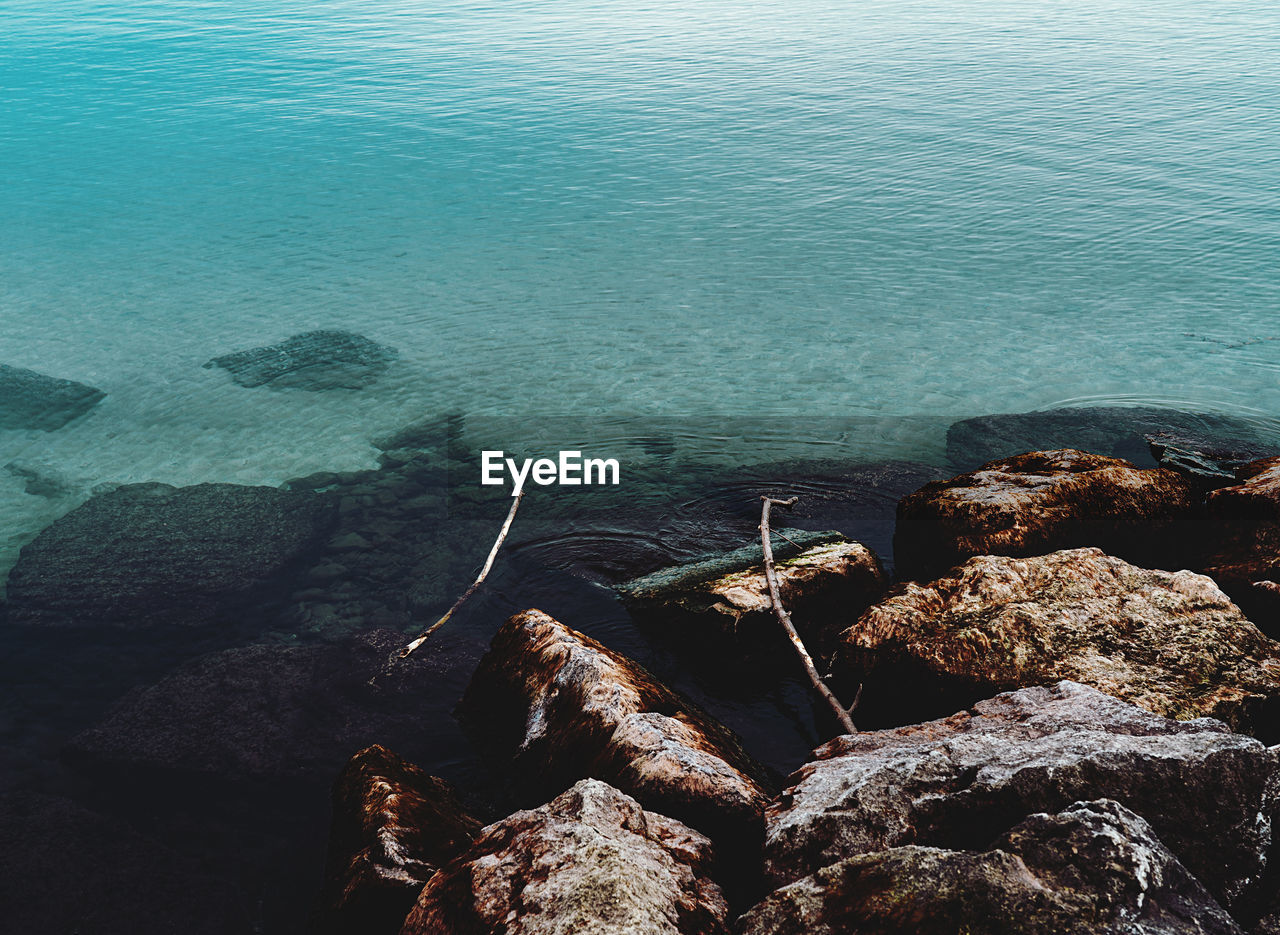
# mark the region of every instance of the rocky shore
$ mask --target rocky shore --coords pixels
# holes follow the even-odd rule
[[[768,467],[715,489],[692,520],[655,498],[583,494],[567,539],[554,500],[533,501],[495,579],[460,619],[405,662],[397,650],[454,595],[507,505],[503,497],[449,483],[470,466],[455,422],[424,423],[385,441],[379,470],[298,478],[281,488],[137,485],[100,493],[28,544],[10,579],[4,624],[14,684],[33,695],[41,679],[68,691],[89,660],[114,672],[111,691],[48,723],[51,790],[0,789],[0,826],[7,838],[0,906],[31,929],[89,918],[93,931],[291,931],[331,935],[630,932],[756,935],[802,933],[1274,933],[1280,924],[1280,455],[1217,418],[1110,410],[986,417],[952,427],[953,476],[915,465]],[[757,535],[758,497],[808,485],[823,490],[775,538],[781,598],[831,686],[854,710],[860,732],[846,733],[798,687],[796,658],[773,618]],[[339,349],[341,385],[354,388],[392,359],[345,337],[322,333],[216,362],[248,386],[321,377],[298,358],[318,344]],[[754,716],[765,704],[789,710],[816,747],[806,756],[773,749]],[[310,894],[310,912],[273,897],[285,885]],[[112,870],[88,888],[74,881],[103,862]]]

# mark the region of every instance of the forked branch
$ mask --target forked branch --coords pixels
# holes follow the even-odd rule
[[[760,528],[765,572],[774,611],[801,660],[808,676],[816,691],[826,700],[846,733],[856,733],[857,729],[850,714],[857,701],[848,710],[841,704],[820,676],[809,653],[781,602],[777,577],[774,565],[770,528],[770,512],[773,504],[790,507],[797,501],[796,496],[784,501],[762,495],[763,506]]]

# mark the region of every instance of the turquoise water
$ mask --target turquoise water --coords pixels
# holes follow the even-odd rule
[[[56,432],[0,431],[0,457],[58,477],[69,493],[53,499],[27,494],[22,480],[0,472],[0,570],[19,545],[99,483],[131,480],[275,482],[310,471],[371,466],[371,438],[422,416],[463,412],[499,446],[517,450],[544,418],[566,417],[614,442],[640,434],[651,418],[758,416],[779,443],[842,445],[851,457],[937,456],[947,422],[972,415],[1095,401],[1148,402],[1266,417],[1280,411],[1280,6],[1253,2],[770,2],[317,2],[0,1],[0,361],[94,384],[109,394],[88,416]],[[398,347],[399,362],[370,389],[319,393],[242,388],[202,364],[212,356],[334,326]],[[849,436],[811,428],[842,419],[875,427]]]

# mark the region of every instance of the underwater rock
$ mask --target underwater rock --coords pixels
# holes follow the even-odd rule
[[[127,485],[95,497],[55,521],[23,549],[8,581],[9,619],[15,623],[54,626],[110,626],[123,628],[202,625],[222,620],[247,603],[283,586],[280,580],[298,558],[324,538],[334,517],[332,502],[312,493],[228,484],[208,484],[179,488],[157,483]]]
[[[1208,719],[1180,722],[1163,718],[1072,681],[998,695],[948,718],[910,726],[840,737],[823,746],[789,781],[790,787],[767,809],[766,872],[775,885],[784,885],[842,859],[909,844],[980,850],[996,835],[1034,811],[1057,811],[1078,800],[1103,797],[1117,800],[1150,822],[1166,845],[1228,906],[1260,887],[1280,795],[1280,750],[1226,730],[1222,724]]]
[[[1188,438],[1169,431],[1144,436],[1151,454],[1160,466],[1183,474],[1204,488],[1227,486],[1236,481],[1236,472],[1248,463],[1276,455],[1280,445],[1262,445],[1241,443],[1234,447],[1224,447],[1220,444],[1206,444],[1204,439]]]
[[[969,471],[986,462],[1026,452],[1068,448],[1129,460],[1142,467],[1156,466],[1146,444],[1146,436],[1162,433],[1174,433],[1201,450],[1220,448],[1245,448],[1264,443],[1256,426],[1247,420],[1219,414],[1186,412],[1158,407],[1111,407],[1057,408],[1038,412],[985,415],[956,422],[947,431],[947,456],[960,471]]]
[[[404,645],[405,635],[394,631],[373,631],[339,642],[302,645],[259,644],[208,654],[182,665],[154,685],[126,694],[97,724],[75,737],[67,752],[73,763],[86,772],[126,777],[140,791],[175,774],[229,783],[269,780],[325,779],[336,774],[353,751],[381,742],[419,750],[439,731],[427,715],[440,706],[425,690],[438,679],[437,669],[452,663],[423,650],[385,673],[387,656]]]
[[[12,933],[63,932],[106,933],[127,932],[139,935],[171,935],[176,932],[198,935],[248,935],[255,930],[244,907],[249,902],[234,885],[205,873],[194,862],[145,837],[120,820],[93,813],[66,799],[36,793],[12,793],[0,796],[0,913],[4,929]]]
[[[333,389],[360,389],[375,383],[398,356],[397,351],[356,333],[337,330],[318,330],[295,335],[280,343],[234,352],[214,358],[205,364],[205,368],[219,367],[228,371],[236,383],[245,387],[268,385],[277,388],[293,388],[314,391]]]
[[[718,886],[708,877],[713,855],[711,841],[676,820],[642,808],[638,801],[602,782],[586,778],[539,809],[518,812],[484,829],[469,851],[429,879],[401,931],[402,935],[477,935],[484,932],[523,935],[584,932],[596,935],[718,935],[726,931],[727,904]]]
[[[464,714],[498,751],[512,755],[517,796],[527,801],[555,794],[587,775],[607,781],[637,799],[645,807],[679,819],[717,839],[758,846],[767,785],[762,769],[750,760],[730,731],[664,686],[639,665],[539,611],[531,610],[512,616],[496,634],[463,699]]]
[[[678,628],[680,640],[698,639],[728,646],[731,652],[785,648],[786,640],[773,612],[760,547],[756,545],[687,565],[666,569],[619,586],[618,590],[642,616],[668,627]],[[784,529],[777,532],[778,546],[786,546],[786,551],[774,550],[780,598],[811,652],[825,656],[834,646],[834,637],[847,620],[857,616],[882,595],[888,585],[877,557],[863,545],[843,538]]]
[[[53,432],[92,408],[107,395],[99,389],[70,380],[52,377],[28,369],[0,364],[0,429],[34,429]]]
[[[895,550],[897,571],[904,577],[928,579],[975,555],[1027,556],[1083,546],[1094,546],[1143,565],[1185,567],[1187,546],[1180,544],[1173,525],[1190,514],[1196,499],[1193,485],[1183,476],[1170,470],[1136,468],[1127,461],[1067,449],[1029,453],[985,464],[977,471],[927,485],[899,502]]]
[[[945,712],[921,710],[929,693],[949,689],[970,700],[1006,690],[1072,678],[1161,715],[1182,719],[1210,716],[1224,721],[1235,730],[1275,742],[1280,724],[1280,644],[1265,637],[1209,578],[1186,571],[1173,573],[1139,568],[1094,549],[1076,549],[1023,559],[979,555],[929,584],[901,584],[842,634],[833,667],[843,679],[867,682],[861,711],[870,724],[880,723],[896,709],[912,716]]]
[[[954,850],[917,846],[896,847],[842,860],[775,892],[739,919],[738,935],[896,935],[907,931],[919,935],[1005,935],[1016,932],[1022,935],[1242,935],[1242,931],[1202,885],[1162,843],[1145,820],[1116,802],[1103,799],[1076,803],[1056,814],[1034,813],[980,850]]]
[[[1251,462],[1237,471],[1238,483],[1216,490],[1208,496],[1207,506],[1212,532],[1204,569],[1267,632],[1280,635],[1280,457]]]
[[[320,935],[396,935],[427,880],[442,866],[467,848],[477,836],[482,824],[466,813],[451,786],[377,744],[355,754],[337,779],[333,791],[333,813],[325,880],[310,930]]]

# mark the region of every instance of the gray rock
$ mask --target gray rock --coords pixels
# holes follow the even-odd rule
[[[766,871],[777,886],[789,883],[839,860],[911,844],[976,850],[1033,811],[1058,811],[1078,799],[1114,798],[1149,821],[1164,842],[1225,906],[1247,898],[1264,872],[1280,790],[1280,750],[1226,731],[1224,725],[1208,719],[1185,722],[1166,720],[1080,684],[1065,681],[1051,687],[1031,688],[998,696],[950,718],[907,727],[840,737],[823,747],[790,780],[791,785],[766,813]]]
[[[255,931],[245,907],[248,902],[235,886],[202,872],[196,863],[137,833],[123,822],[91,812],[65,799],[32,793],[12,793],[0,797],[0,917],[5,931],[13,933],[135,933],[139,935],[171,935],[177,931],[194,935],[230,935]]]
[[[125,628],[206,624],[227,619],[249,601],[274,588],[296,560],[324,538],[333,520],[333,506],[325,497],[309,493],[227,484],[206,484],[182,488],[150,483],[123,486],[86,502],[50,525],[23,549],[8,582],[9,620],[14,623],[56,626],[111,626]]]
[[[334,785],[332,822],[325,881],[313,919],[312,932],[325,935],[396,935],[426,881],[442,866],[466,849],[480,832],[481,824],[466,813],[451,786],[377,744],[360,751],[351,759]]]
[[[1146,436],[1162,433],[1173,433],[1201,448],[1245,448],[1265,443],[1262,429],[1254,422],[1221,414],[1185,412],[1155,407],[1081,407],[1021,413],[985,415],[956,422],[947,431],[947,456],[959,470],[970,470],[989,461],[1033,451],[1069,448],[1130,460],[1140,467],[1156,466],[1147,449]]]
[[[205,368],[220,367],[229,371],[237,384],[247,387],[267,385],[277,388],[293,388],[314,391],[342,388],[357,389],[367,387],[378,380],[398,355],[395,349],[377,343],[359,334],[336,330],[319,330],[296,335],[278,344],[259,347],[219,356],[205,364]]]
[[[473,935],[502,932],[506,935],[560,935],[571,932],[586,935],[717,935],[724,932],[727,906],[719,888],[708,876],[713,857],[711,841],[676,820],[645,810],[633,799],[601,781],[582,780],[547,805],[517,813],[484,829],[469,851],[428,880],[400,935]]]
[[[1239,935],[1241,930],[1204,887],[1160,841],[1146,821],[1118,803],[1106,799],[1075,804],[1056,814],[1034,813],[982,850],[950,850],[918,846],[903,846],[845,859],[777,891],[742,917],[738,935],[897,935],[906,931],[921,935],[1098,935]]]
[[[46,431],[56,430],[94,407],[106,394],[99,389],[70,380],[52,377],[30,370],[0,363],[0,429],[36,429]]]

